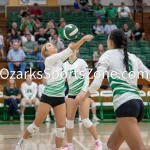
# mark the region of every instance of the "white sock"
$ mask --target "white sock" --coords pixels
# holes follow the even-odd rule
[[[19,141],[18,144],[21,144],[25,142],[27,140],[22,137]]]
[[[68,143],[68,146],[73,146],[73,144],[72,143]]]
[[[62,150],[62,146],[61,148],[56,148],[56,150]]]
[[[93,117],[97,117],[95,113],[93,116]]]
[[[94,141],[96,142],[102,142],[98,139],[96,140]]]

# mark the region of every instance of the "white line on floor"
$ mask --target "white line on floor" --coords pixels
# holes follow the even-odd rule
[[[72,139],[79,145],[79,146],[83,148],[83,150],[88,150],[82,143],[75,138]]]

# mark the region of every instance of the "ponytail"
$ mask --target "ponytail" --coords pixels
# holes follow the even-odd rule
[[[124,57],[123,61],[125,65],[127,73],[128,71],[129,73],[129,68],[128,59],[129,61],[128,54],[127,41],[128,40],[123,40],[122,43],[121,48],[123,49],[124,53]]]

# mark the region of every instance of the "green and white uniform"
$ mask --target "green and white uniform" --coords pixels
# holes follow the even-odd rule
[[[55,54],[46,58],[45,61],[45,71],[47,82],[46,86],[44,90],[43,94],[48,96],[51,97],[63,97],[65,96],[64,92],[65,88],[65,79],[63,75],[63,63],[66,59],[72,55],[73,51],[69,48],[67,48],[67,49],[60,53]]]
[[[86,92],[87,92],[89,84],[89,75],[88,66],[86,62],[82,59],[77,58],[73,63],[70,63],[69,59],[68,61],[64,63],[64,70],[67,74],[67,80],[69,88],[69,91],[68,95],[71,96],[75,96],[80,93],[81,90],[85,91]]]
[[[143,65],[142,61],[133,54],[128,53],[129,55],[129,73],[127,72],[123,61],[124,57],[124,53],[122,49],[115,49],[113,50],[109,50],[107,51],[100,57],[98,66],[96,76],[93,82],[89,88],[89,92],[92,93],[97,90],[98,90],[101,85],[103,79],[103,75],[107,70],[109,77],[109,82],[112,88],[113,92],[113,96],[114,110],[115,110],[123,104],[130,100],[135,99],[141,99],[141,98],[138,91],[137,84],[137,80],[139,76],[139,72],[148,72],[144,74],[144,78],[150,81],[150,71]],[[148,78],[147,76],[148,73]]]

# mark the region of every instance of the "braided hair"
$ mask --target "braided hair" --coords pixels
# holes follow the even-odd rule
[[[126,68],[126,71],[129,72],[129,68],[128,59],[129,61],[128,54],[128,49],[127,42],[127,38],[123,31],[119,29],[115,29],[117,30],[113,30],[109,36],[109,39],[113,41],[115,46],[115,48],[122,49],[123,49],[124,53],[124,57],[123,61]]]

